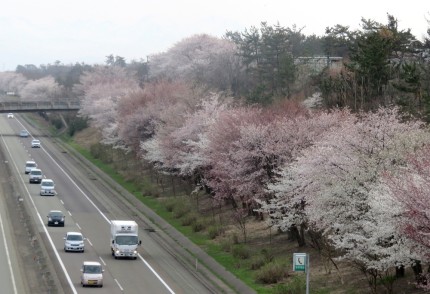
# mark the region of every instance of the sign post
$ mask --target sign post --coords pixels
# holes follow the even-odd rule
[[[303,253],[294,253],[293,256],[293,271],[300,272],[306,272],[306,294],[309,294],[309,254]]]

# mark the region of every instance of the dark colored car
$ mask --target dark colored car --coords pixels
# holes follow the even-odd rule
[[[60,226],[64,227],[65,223],[65,216],[62,211],[55,210],[51,210],[48,214],[48,220],[47,225],[50,226]]]

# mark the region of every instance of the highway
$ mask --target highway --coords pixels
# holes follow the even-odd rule
[[[104,266],[102,293],[214,293],[219,292],[216,287],[203,280],[183,265],[173,249],[169,250],[153,233],[146,229],[146,224],[136,217],[135,213],[118,204],[118,198],[113,189],[101,181],[93,174],[79,166],[73,158],[48,137],[40,136],[37,130],[26,124],[19,114],[10,120],[3,113],[0,118],[0,144],[13,178],[15,191],[29,207],[31,218],[35,225],[54,269],[53,276],[58,278],[60,286],[65,293],[94,293],[97,289],[82,287],[80,283],[80,269],[83,261],[98,261]],[[3,287],[7,286],[9,291],[1,293],[25,293],[22,271],[17,268],[15,245],[7,242],[10,231],[5,210],[0,200],[0,251],[6,254],[0,254],[0,281]],[[113,259],[110,250],[110,223],[111,219],[127,219],[136,220],[139,224],[139,235],[143,245],[139,247],[139,257],[135,260]],[[54,180],[57,196],[39,196],[40,185],[30,184],[27,175],[23,173],[26,160],[35,160],[45,177]],[[84,253],[64,252],[64,234],[69,231],[80,231],[87,238]],[[65,227],[47,227],[47,215],[49,210],[62,210],[66,214]],[[30,142],[34,138],[40,139],[42,148],[31,148]],[[30,131],[29,138],[22,138],[17,135],[24,128]]]

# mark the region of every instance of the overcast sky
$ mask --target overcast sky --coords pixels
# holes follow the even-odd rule
[[[348,26],[352,29],[359,29],[362,17],[387,24],[387,12],[399,20],[399,29],[411,29],[418,40],[422,40],[429,26],[426,19],[430,19],[430,1],[426,0],[399,1],[395,0],[367,0],[357,1],[331,0],[294,0],[218,0],[214,1],[200,0],[31,0],[2,0],[0,8],[0,71],[15,70],[17,65],[33,64],[38,66],[59,61],[65,64],[83,62],[87,64],[104,63],[107,55],[122,56],[127,61],[145,59],[149,55],[167,50],[177,42],[194,34],[205,33],[220,37],[228,30],[241,32],[252,26],[259,27],[261,22],[265,21],[272,25],[278,23],[284,27],[304,28],[302,32],[306,35],[314,34],[322,36],[326,27],[338,24]]]

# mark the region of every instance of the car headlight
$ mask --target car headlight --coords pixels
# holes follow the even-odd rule
[[[52,218],[50,217],[49,216],[48,221],[52,221]]]
[[[62,217],[61,221],[64,221],[65,219],[66,218]]]
[[[132,253],[137,254],[137,250],[133,250],[135,251]]]

